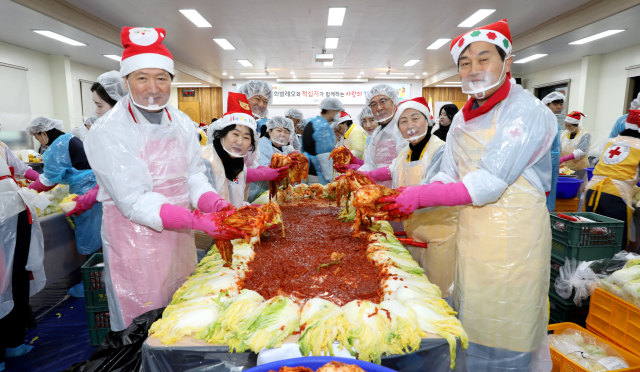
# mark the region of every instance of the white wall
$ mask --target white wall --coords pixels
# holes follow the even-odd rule
[[[524,87],[532,92],[534,91],[533,87],[537,85],[558,81],[569,79],[571,79],[569,96],[568,113],[572,110],[578,110],[577,106],[579,98],[581,67],[581,61],[577,61],[575,62],[559,66],[546,70],[526,75],[519,76],[524,79]]]
[[[422,80],[418,79],[413,80],[397,79],[386,79],[384,80],[370,79],[368,83],[352,83],[355,90],[361,90],[364,84],[368,87],[379,84],[411,84],[410,94],[410,98],[414,98],[422,96]],[[317,106],[279,106],[273,105],[268,107],[269,111],[269,117],[278,116],[283,116],[285,111],[291,108],[295,108],[301,110],[306,118],[314,117],[320,114]],[[223,112],[226,112],[227,97],[229,91],[236,92],[238,87],[245,82],[239,79],[230,80],[226,79],[222,83],[223,105]],[[345,105],[345,109],[355,121],[357,117],[364,105],[364,101],[362,105]],[[277,84],[276,80],[271,80],[272,84]],[[326,83],[329,88],[333,83]],[[300,83],[303,87],[306,83]],[[289,86],[294,83],[288,83]],[[316,85],[319,83],[312,83]]]
[[[106,71],[75,62],[71,61],[71,84],[73,91],[74,111],[72,116],[71,127],[77,127],[83,124],[82,105],[80,84],[79,79],[88,81],[97,82],[97,78]],[[84,115],[88,117],[93,115]]]

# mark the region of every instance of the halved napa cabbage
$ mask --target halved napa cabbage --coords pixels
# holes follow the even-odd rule
[[[300,351],[303,356],[308,356],[310,353],[315,356],[334,356],[332,344],[336,339],[339,343],[339,349],[349,349],[349,343],[348,339],[350,332],[350,324],[346,321],[343,309],[339,306],[329,301],[318,298],[313,298],[305,303],[302,309],[300,323],[303,330],[298,342],[300,346]]]
[[[225,291],[229,292],[231,296],[239,293],[242,282],[240,275],[236,271],[226,268],[226,270],[221,270],[215,273],[203,276],[193,277],[183,284],[174,294],[172,304],[178,303],[192,299],[196,297],[219,293]]]
[[[390,265],[395,266],[409,273],[417,275],[422,275],[424,271],[411,257],[410,255],[398,254],[391,251],[378,251],[369,254],[368,257],[373,260],[375,264],[379,266]]]
[[[399,276],[392,276],[394,277],[389,277],[383,281],[382,285],[382,289],[385,294],[392,294],[396,292],[399,288],[411,285],[420,289],[432,296],[441,297],[442,295],[441,291],[438,286],[429,282],[426,278],[422,279],[416,276],[403,278]]]
[[[381,362],[381,355],[386,349],[385,345],[390,328],[390,322],[386,315],[378,306],[368,301],[355,300],[346,304],[343,308],[346,319],[351,327],[349,339],[349,342],[353,349],[352,355],[358,354],[358,359],[380,364]]]
[[[402,354],[406,352],[411,352],[417,350],[420,346],[421,338],[418,332],[418,326],[417,317],[414,311],[396,300],[387,300],[379,304],[380,308],[387,311],[390,318],[390,330],[387,335],[386,344],[386,354]]]
[[[201,331],[217,319],[220,313],[220,308],[214,297],[218,296],[211,295],[196,298],[176,305],[171,305],[167,307],[163,313],[163,317],[155,322],[151,327],[148,334],[153,337],[160,338],[162,343],[167,344],[171,344],[180,340],[184,337]]]
[[[196,335],[195,339],[202,339],[210,343],[221,344],[227,344],[229,340],[237,338],[239,329],[246,320],[248,316],[264,302],[264,298],[255,291],[244,289],[239,295],[232,297],[227,301],[222,304],[222,311],[216,321],[208,325],[203,331]]]

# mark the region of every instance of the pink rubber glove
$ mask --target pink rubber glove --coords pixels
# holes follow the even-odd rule
[[[50,187],[45,185],[40,182],[39,176],[35,181],[28,186],[28,189],[31,189],[37,191],[38,193],[48,191],[54,188],[56,186],[55,185]]]
[[[348,169],[349,170],[358,170],[361,166],[362,165],[354,164],[347,164],[345,165],[338,165],[334,166],[334,168],[337,172],[342,173],[346,173]]]
[[[219,212],[224,209],[229,207],[235,209],[233,205],[216,193],[210,191],[202,194],[198,201],[197,207],[201,211],[205,213],[212,213]]]
[[[235,228],[224,225],[222,221],[227,217],[235,213],[235,210],[227,211],[218,213],[204,214],[198,210],[191,212],[186,208],[169,204],[163,204],[160,211],[160,216],[164,228],[171,229],[177,229],[190,228],[202,231],[206,233],[215,239],[228,240],[237,239],[246,237],[246,234]]]
[[[435,182],[428,185],[423,185],[404,188],[399,195],[389,196],[379,198],[376,202],[377,204],[391,203],[381,208],[381,210],[388,211],[391,216],[406,215],[411,213],[418,209],[436,206],[453,206],[470,204],[472,200],[466,188],[462,182],[444,184],[440,182]]]
[[[288,166],[283,167],[274,169],[269,167],[261,166],[257,168],[247,168],[247,174],[246,181],[247,183],[259,181],[274,181],[278,182],[285,178],[288,174]]]
[[[27,179],[31,181],[36,181],[39,177],[39,173],[30,168],[24,173],[26,174],[23,176]]]
[[[356,157],[352,154],[351,153],[350,163],[348,164],[356,164],[361,166],[364,165],[364,161]]]
[[[559,163],[560,164],[562,164],[567,161],[575,159],[575,155],[574,154],[570,154],[560,158]]]
[[[388,165],[387,167],[383,167],[376,169],[372,171],[361,171],[361,174],[362,173],[369,176],[370,178],[376,182],[378,182],[392,180],[392,177]]]
[[[97,202],[97,196],[99,188],[99,185],[96,185],[95,187],[89,190],[86,194],[75,197],[73,200],[76,201],[76,206],[69,212],[65,215],[66,217],[75,216],[79,215],[92,208]]]

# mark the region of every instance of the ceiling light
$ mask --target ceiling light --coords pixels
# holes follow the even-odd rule
[[[331,7],[329,8],[328,17],[328,25],[331,26],[341,26],[343,23],[344,15],[345,17],[346,8],[342,7],[338,8]]]
[[[323,64],[325,67],[329,67],[333,66],[333,61],[329,61],[331,62],[323,62]]]
[[[420,59],[412,59],[414,60],[410,60],[406,62],[403,66],[408,67],[409,67],[414,65],[420,61]]]
[[[378,73],[381,75],[412,75],[415,73],[407,73],[391,72],[387,72],[385,73]]]
[[[200,14],[197,10],[193,9],[181,9],[179,11],[198,27],[212,27],[212,25],[205,19]]]
[[[234,79],[234,76],[230,76],[230,79]]]
[[[200,85],[203,83],[199,82],[173,82],[172,85]]]
[[[461,82],[444,82],[444,84],[461,84]]]
[[[364,74],[364,71],[360,71],[359,75],[360,74]]]
[[[380,76],[376,76],[375,79],[406,79],[409,77],[403,76],[397,76],[393,77],[385,76],[384,77]]]
[[[117,55],[109,54],[107,55],[102,55],[113,60],[120,61],[121,61],[121,57]]]
[[[311,72],[310,75],[343,75],[346,73],[342,72]]]
[[[424,72],[421,74],[426,75],[427,75],[427,72]]]
[[[225,72],[222,73],[223,76],[228,74]]]
[[[293,75],[296,73],[293,71],[292,71],[289,73]]]
[[[227,39],[221,38],[214,38],[213,40],[221,47],[225,50],[235,50],[235,48]]]
[[[544,57],[548,55],[549,54],[535,54],[533,55],[517,61],[514,61],[514,63],[526,63],[530,61]]]
[[[435,85],[435,87],[441,87],[450,88],[457,87],[461,87],[461,85]]]
[[[336,49],[338,45],[339,39],[338,37],[326,37],[325,40],[325,48],[328,49]]]
[[[296,79],[297,78],[294,74],[292,77],[292,78]]]
[[[435,41],[425,49],[438,49],[445,44],[451,40],[452,39],[446,38],[440,38]]]
[[[458,27],[471,27],[485,18],[494,12],[495,12],[495,9],[480,9],[468,18],[458,25]]]
[[[255,73],[256,72],[252,73],[241,73],[239,74],[243,76],[248,75],[265,75],[265,73],[263,72],[259,73]],[[271,75],[276,75],[276,73],[268,73]]]
[[[242,65],[245,67],[249,67],[253,66],[248,60],[244,59],[238,59],[237,61]]]
[[[315,62],[328,62],[333,61],[333,54],[328,54],[324,53],[324,49],[322,54],[316,54],[315,57]]]
[[[578,45],[583,44],[599,39],[615,34],[625,31],[623,30],[609,30],[591,36],[586,38],[585,38],[569,43],[571,45]]]
[[[87,44],[77,41],[48,30],[32,30],[35,32],[42,35],[74,46],[86,46]]]
[[[276,76],[264,76],[259,79],[275,79],[279,77]],[[244,78],[246,79],[256,79],[256,77],[248,76],[246,77]]]

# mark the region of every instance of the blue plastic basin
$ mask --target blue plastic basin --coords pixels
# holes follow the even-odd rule
[[[586,173],[587,171],[588,181],[590,181],[593,175],[593,171],[594,169],[593,167],[591,168],[586,168],[585,167]]]
[[[556,198],[559,199],[570,199],[575,198],[583,181],[579,179],[567,177],[558,177],[557,189]]]
[[[354,364],[360,367],[366,372],[395,372],[392,369],[375,364],[360,360],[336,357],[304,357],[302,358],[294,358],[265,364],[248,369],[246,372],[267,372],[272,370],[277,372],[283,366],[293,367],[300,366],[316,370],[328,363],[334,360],[348,364]]]

